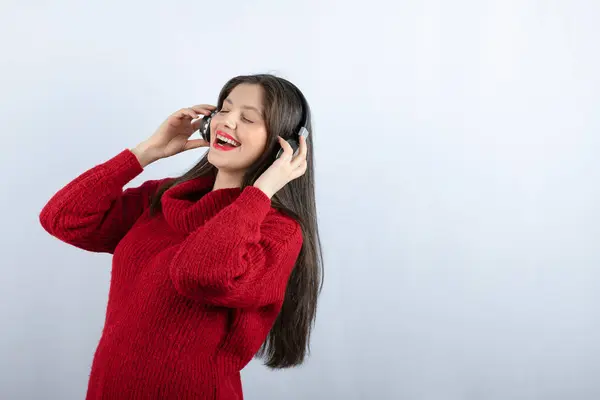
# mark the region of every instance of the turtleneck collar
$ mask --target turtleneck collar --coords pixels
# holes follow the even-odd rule
[[[241,193],[241,188],[226,188],[212,191],[215,180],[214,176],[204,176],[180,183],[172,187],[165,191],[161,199],[163,215],[169,224],[174,228],[185,233],[190,233],[200,227],[208,220],[214,216],[222,209],[233,202]]]

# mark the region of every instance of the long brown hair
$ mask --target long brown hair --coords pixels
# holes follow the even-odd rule
[[[273,196],[272,205],[293,218],[300,224],[303,236],[303,243],[298,259],[289,279],[282,308],[267,338],[256,356],[264,359],[267,366],[271,368],[287,368],[302,364],[310,349],[310,336],[315,322],[318,296],[322,288],[323,274],[323,260],[317,220],[314,178],[314,158],[310,111],[308,104],[303,94],[294,84],[282,78],[267,74],[236,76],[226,83],[219,94],[217,108],[221,109],[225,99],[236,86],[243,83],[261,85],[264,94],[263,101],[265,122],[268,135],[266,149],[262,156],[246,171],[241,188],[252,185],[259,176],[274,162],[277,151],[280,147],[277,142],[278,135],[285,139],[296,138],[303,121],[310,134],[307,142],[307,169],[304,175],[290,182]],[[163,193],[172,186],[203,176],[216,174],[216,168],[208,162],[207,153],[198,163],[182,176],[162,186],[153,198],[151,204],[151,211],[160,210],[160,200]]]

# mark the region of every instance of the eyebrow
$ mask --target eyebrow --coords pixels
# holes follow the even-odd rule
[[[256,108],[252,106],[242,105],[241,108],[255,111],[256,112],[260,115],[262,116],[262,112]],[[225,99],[225,103],[226,102],[230,104],[233,105],[233,103],[229,98]]]

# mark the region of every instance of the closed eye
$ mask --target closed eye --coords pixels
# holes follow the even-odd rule
[[[242,120],[247,123],[249,123],[251,124],[255,122],[249,119],[244,116],[242,116]],[[225,114],[229,112],[229,110],[223,110],[223,109],[218,112],[221,114]]]

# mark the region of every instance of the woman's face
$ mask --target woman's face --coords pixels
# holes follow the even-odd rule
[[[210,138],[211,142],[207,160],[220,171],[242,173],[263,154],[267,141],[267,132],[264,119],[263,96],[263,90],[260,85],[252,84],[240,84],[232,90],[224,101],[222,107],[211,120],[210,129],[211,133]]]

